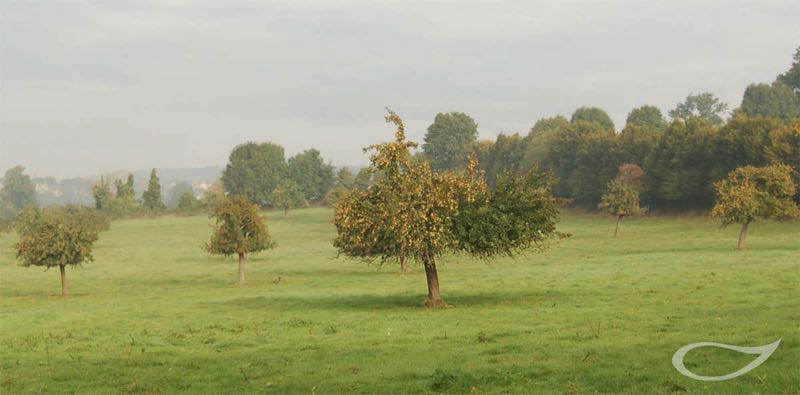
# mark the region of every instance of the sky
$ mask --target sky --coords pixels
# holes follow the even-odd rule
[[[499,133],[526,133],[537,119],[562,114],[568,117],[579,106],[598,106],[607,110],[620,130],[630,109],[645,104],[657,105],[665,113],[689,94],[709,91],[736,108],[748,83],[772,82],[776,75],[788,69],[795,49],[800,45],[800,1],[468,1],[184,1],[0,1],[0,171],[22,164],[32,176],[74,177],[121,170],[223,166],[233,146],[248,141],[270,141],[284,145],[288,156],[315,147],[335,165],[359,166],[369,163],[362,147],[393,138],[393,128],[382,121],[387,106],[405,118],[410,138],[420,142],[437,112],[462,111],[477,121],[481,139],[492,139]]]

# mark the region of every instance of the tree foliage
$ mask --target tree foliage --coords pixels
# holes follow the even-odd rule
[[[33,208],[29,208],[20,215],[17,227],[20,239],[15,245],[17,256],[23,266],[60,267],[62,286],[62,295],[68,295],[65,273],[65,267],[80,265],[84,262],[93,260],[92,249],[94,243],[98,238],[99,226],[92,221],[87,221],[88,215],[85,211],[73,209],[38,210]]]
[[[232,255],[255,253],[273,248],[274,246],[262,216],[259,212],[258,207],[241,195],[224,199],[214,207],[210,217],[216,220],[216,224],[211,240],[206,247],[207,251],[213,254]]]
[[[159,179],[155,167],[151,172],[147,189],[143,192],[142,199],[142,206],[148,209],[156,211],[164,209],[165,205],[162,200],[160,180]]]
[[[476,123],[469,115],[460,112],[438,113],[433,123],[428,127],[422,147],[425,156],[430,162],[433,170],[443,170],[463,168],[466,164],[471,145],[477,141],[478,132]]]
[[[301,189],[293,180],[284,180],[274,189],[271,198],[273,206],[284,211],[284,217],[288,216],[289,209],[292,209],[306,206],[307,202]]]
[[[11,222],[24,208],[37,206],[35,187],[29,175],[25,174],[23,166],[17,166],[7,170],[2,179],[2,188],[0,188],[0,218]]]
[[[643,184],[642,180],[644,176],[642,169],[637,164],[624,164],[619,167],[619,172],[618,176],[608,183],[606,190],[598,206],[609,214],[615,216],[617,220],[614,235],[615,238],[618,233],[619,223],[624,217],[642,215],[646,210],[640,207],[640,199],[639,195]]]
[[[271,143],[259,143],[249,142],[235,147],[229,156],[229,162],[223,172],[222,181],[227,193],[232,196],[240,195],[246,197],[251,201],[263,207],[269,206],[272,192],[282,179],[286,177],[286,165],[283,146]]]
[[[788,85],[778,82],[771,85],[763,84],[751,84],[745,91],[740,108],[741,111],[751,116],[765,116],[779,118],[785,121],[789,121],[800,117],[800,96],[796,95]]]
[[[199,212],[203,209],[203,205],[201,201],[196,197],[193,191],[184,191],[180,196],[178,200],[177,209],[178,213],[186,215],[194,214]]]
[[[662,132],[667,128],[667,123],[660,109],[657,107],[650,105],[645,105],[632,109],[626,118],[626,128],[635,126],[636,127],[648,130],[652,130],[658,132]]]
[[[791,68],[786,72],[782,74],[777,77],[777,81],[784,84],[793,90],[796,94],[796,95],[800,96],[800,47],[798,47],[795,52],[793,58],[793,62]]]
[[[689,94],[684,102],[677,104],[676,108],[668,112],[669,116],[674,120],[680,120],[685,122],[692,118],[700,118],[714,125],[721,125],[724,121],[724,117],[728,109],[728,105],[720,101],[713,93],[705,92],[706,93],[694,94]]]
[[[273,243],[263,218],[259,212],[258,206],[252,203],[245,196],[236,196],[222,199],[213,209],[210,217],[215,219],[214,231],[210,241],[206,246],[206,250],[210,253],[228,256],[237,254],[239,258],[239,285],[243,284],[245,279],[244,272],[244,264],[249,254],[255,253],[274,248],[275,244]]]
[[[581,107],[574,111],[570,119],[570,123],[585,122],[597,124],[602,129],[613,131],[615,130],[615,125],[606,111],[598,107]]]
[[[334,175],[334,166],[325,163],[321,156],[319,151],[315,149],[310,149],[296,155],[288,160],[288,176],[297,186],[305,199],[311,201],[321,200],[324,195],[333,185],[335,180]]]
[[[533,243],[537,243],[553,235],[558,202],[549,192],[549,184],[537,175],[526,178],[501,178],[496,193],[490,192],[476,161],[472,159],[468,160],[466,172],[434,171],[427,161],[413,160],[409,149],[416,147],[416,143],[406,141],[404,124],[399,116],[392,112],[385,119],[397,126],[395,141],[370,147],[373,151],[371,172],[379,172],[384,175],[365,191],[354,191],[346,195],[337,207],[334,220],[338,232],[334,244],[342,254],[373,260],[402,262],[409,260],[421,263],[425,268],[428,285],[428,305],[435,306],[441,304],[435,260],[447,252],[464,251],[476,256],[487,257],[502,253],[513,253]]]
[[[742,225],[739,238],[738,249],[744,249],[748,226],[752,222],[758,219],[790,219],[800,217],[800,210],[792,198],[798,189],[792,179],[790,167],[783,165],[772,165],[763,167],[746,166],[738,168],[731,172],[728,177],[715,183],[717,198],[716,203],[712,210],[712,216],[721,220],[723,227],[735,223]]]
[[[94,199],[95,205],[95,210],[104,210],[108,208],[108,205],[113,198],[109,185],[108,180],[101,175],[100,179],[97,184],[94,185],[92,189],[92,194]]]
[[[714,184],[718,200],[712,210],[712,216],[721,220],[723,225],[750,223],[758,219],[785,219],[796,218],[800,212],[792,198],[796,190],[791,174],[792,170],[786,165],[771,165],[763,167],[746,166],[735,169],[724,179],[719,181]]]
[[[335,186],[339,188],[343,188],[348,190],[354,188],[355,184],[355,180],[356,176],[346,167],[342,167],[337,171],[336,178]]]

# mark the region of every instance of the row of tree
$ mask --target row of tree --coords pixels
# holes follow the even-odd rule
[[[628,163],[640,166],[645,172],[641,191],[643,204],[660,210],[709,209],[714,201],[714,183],[736,168],[742,166],[788,165],[796,171],[800,169],[800,53],[799,47],[790,70],[778,76],[772,84],[754,84],[747,87],[740,107],[734,111],[729,120],[725,120],[728,106],[710,93],[693,94],[669,112],[670,123],[657,107],[646,105],[633,109],[629,114],[623,129],[617,133],[613,122],[604,110],[594,107],[578,108],[569,119],[563,116],[539,119],[527,135],[501,133],[495,141],[477,141],[477,122],[462,112],[439,114],[428,129],[421,153],[437,171],[464,168],[470,153],[476,153],[491,185],[504,172],[524,172],[536,166],[552,171],[557,180],[554,189],[558,196],[573,199],[576,204],[592,208],[599,202],[607,183],[613,179],[620,165]]]

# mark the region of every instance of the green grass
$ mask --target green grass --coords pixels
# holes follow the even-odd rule
[[[757,223],[751,227],[747,251],[734,251],[738,228],[720,229],[707,218],[648,218],[623,222],[620,240],[611,239],[614,221],[597,216],[566,215],[559,228],[574,235],[542,252],[484,263],[463,257],[450,257],[441,263],[440,279],[447,308],[431,310],[421,307],[426,293],[424,273],[418,266],[408,275],[399,274],[396,267],[379,268],[337,256],[330,242],[334,235],[329,209],[295,210],[287,221],[278,213],[268,213],[268,224],[279,248],[252,258],[247,267],[248,285],[236,288],[236,260],[206,255],[200,247],[210,235],[209,220],[203,217],[125,220],[115,222],[96,244],[95,261],[67,273],[72,296],[61,299],[58,271],[18,267],[13,254],[14,235],[0,237],[0,392],[5,393],[334,393],[469,393],[473,388],[480,393],[726,393],[795,394],[800,390],[800,229],[797,223]],[[744,346],[765,345],[780,338],[784,341],[768,361],[748,374],[725,382],[701,382],[679,375],[670,363],[673,352],[690,342],[711,341]],[[690,352],[685,365],[700,375],[722,375],[746,365],[753,357],[719,349],[707,348]]]

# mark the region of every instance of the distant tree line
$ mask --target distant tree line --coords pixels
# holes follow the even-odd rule
[[[478,141],[476,122],[463,112],[438,114],[426,134],[422,154],[435,170],[452,170],[463,168],[470,153],[475,152],[491,186],[504,173],[523,173],[534,167],[551,171],[557,180],[554,189],[557,196],[572,199],[574,206],[596,207],[622,164],[638,165],[645,173],[638,191],[643,206],[664,211],[695,209],[708,210],[714,203],[714,183],[738,167],[783,164],[791,168],[797,182],[800,169],[800,47],[790,69],[771,84],[752,84],[746,88],[740,107],[732,111],[731,117],[726,121],[728,106],[710,93],[691,94],[668,113],[669,122],[657,107],[646,105],[631,110],[622,131],[617,132],[613,122],[604,110],[594,107],[583,107],[576,110],[569,119],[561,115],[537,120],[527,135],[501,133],[495,141]]]

